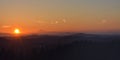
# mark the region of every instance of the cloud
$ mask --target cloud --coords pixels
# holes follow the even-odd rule
[[[37,23],[41,23],[39,24],[43,23],[47,23],[47,22],[42,20],[38,20],[38,21],[35,22]]]
[[[66,23],[66,19],[59,19],[61,20],[51,21],[51,24],[55,24]]]
[[[57,24],[60,22],[56,21],[54,22]]]
[[[66,23],[66,19],[61,20],[65,23]]]
[[[108,20],[104,19],[100,22],[105,23],[107,23],[107,21]]]
[[[10,28],[12,26],[5,25],[3,26],[1,27],[3,28]]]

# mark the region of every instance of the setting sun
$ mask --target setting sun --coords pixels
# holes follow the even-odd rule
[[[21,33],[19,29],[15,29],[14,32],[16,34],[20,34]]]

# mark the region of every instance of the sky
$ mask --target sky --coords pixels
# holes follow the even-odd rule
[[[120,0],[0,0],[0,32],[3,33],[10,33],[14,30],[12,29],[19,28],[22,32],[27,33],[35,33],[52,32],[120,32],[120,4]]]

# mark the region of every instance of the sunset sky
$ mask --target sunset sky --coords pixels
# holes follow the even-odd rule
[[[0,32],[3,33],[10,33],[12,32],[14,28],[19,28],[22,32],[27,33],[35,33],[52,32],[120,32],[120,0],[0,0]]]

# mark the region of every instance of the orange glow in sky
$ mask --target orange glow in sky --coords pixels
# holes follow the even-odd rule
[[[91,32],[89,33],[94,32],[120,32],[120,4],[120,0],[0,0],[0,33],[4,33],[23,34],[32,34],[37,33],[37,34],[41,33],[56,32],[86,32],[84,33]],[[15,29],[16,26],[19,29]]]

